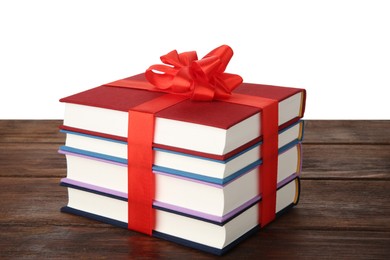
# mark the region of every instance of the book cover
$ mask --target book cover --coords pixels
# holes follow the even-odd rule
[[[233,154],[261,140],[260,109],[254,107],[219,101],[207,102],[194,102],[187,99],[157,113],[154,141],[157,147],[189,153],[203,153],[203,155],[218,156],[226,158],[229,154]],[[163,95],[162,93],[133,89],[115,87],[104,85],[59,100],[65,103],[65,111],[64,125],[60,128],[68,130],[106,137],[119,140],[126,141],[127,135],[128,120],[127,111],[133,107]],[[301,89],[242,83],[237,89],[238,93],[259,96],[266,96],[279,101],[279,128],[281,129],[297,121],[303,116],[305,104],[305,90]]]

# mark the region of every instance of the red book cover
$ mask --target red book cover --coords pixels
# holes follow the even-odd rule
[[[159,117],[182,121],[211,126],[226,129],[240,121],[258,112],[257,108],[220,101],[202,102],[187,100],[157,113],[156,116]],[[122,111],[126,112],[130,109],[145,102],[165,94],[164,93],[133,89],[107,86],[103,85],[95,88],[60,99],[61,102],[78,104]],[[305,100],[305,89],[282,87],[247,83],[243,83],[233,91],[238,93],[263,97],[280,101],[300,92],[303,93],[302,108],[299,117],[291,120],[296,120],[303,116]],[[129,78],[139,80],[146,80],[140,74]]]
[[[156,113],[156,118],[163,118],[219,128],[223,129],[227,129],[240,122],[260,112],[258,108],[221,101],[204,102],[196,101],[186,100]],[[166,94],[160,92],[156,92],[143,90],[102,85],[61,99],[60,102],[83,105],[127,112],[132,108],[145,102]],[[296,116],[279,125],[279,130],[298,120],[303,116],[306,94],[304,89],[281,87],[257,84],[243,83],[233,91],[237,93],[268,98],[276,100],[280,102],[298,93],[301,93],[299,110]],[[99,133],[92,130],[80,129],[65,125],[60,128],[96,135],[99,135],[116,139],[126,140],[126,136],[115,136]],[[145,81],[143,73],[129,78],[136,81]],[[242,148],[244,148],[260,140],[259,138]],[[178,148],[179,152],[187,150]],[[164,145],[158,145],[157,146],[164,147]]]

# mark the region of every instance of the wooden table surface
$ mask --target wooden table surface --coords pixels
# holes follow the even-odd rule
[[[299,205],[239,245],[222,258],[224,259],[259,258],[316,259],[320,258],[335,259],[390,259],[390,121],[305,121],[305,136],[303,150],[302,190]],[[65,213],[60,213],[60,207],[67,205],[67,190],[59,185],[60,178],[66,177],[66,161],[64,156],[56,153],[58,148],[64,141],[64,135],[57,132],[60,120],[0,120],[0,259],[41,258],[129,259],[207,259],[220,258],[169,242]]]

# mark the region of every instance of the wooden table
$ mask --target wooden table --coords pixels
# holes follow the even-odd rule
[[[303,151],[302,191],[299,205],[239,245],[226,255],[223,259],[260,258],[276,258],[381,259],[390,258],[390,121],[306,121],[305,136]],[[67,176],[65,156],[57,154],[58,147],[64,143],[64,135],[57,132],[60,120],[48,121],[27,121],[0,120],[0,259],[31,258],[62,258],[155,259],[184,259],[188,258],[211,259],[217,257],[165,241],[64,213],[60,213],[59,208],[67,204],[67,193],[65,188],[59,186],[60,178]]]

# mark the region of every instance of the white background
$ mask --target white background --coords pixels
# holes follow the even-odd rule
[[[259,83],[306,88],[308,93],[305,119],[390,119],[389,91],[390,87],[390,14],[389,1],[368,0],[284,1],[229,1],[225,0],[165,1],[91,1],[81,0],[71,1],[39,0],[31,1],[0,1],[0,119],[63,119],[63,106],[57,99],[96,86],[142,72],[151,65],[160,62],[159,57],[176,48],[179,52],[197,50],[199,58],[221,44],[229,44],[235,52],[226,72],[240,74],[246,82]]]

